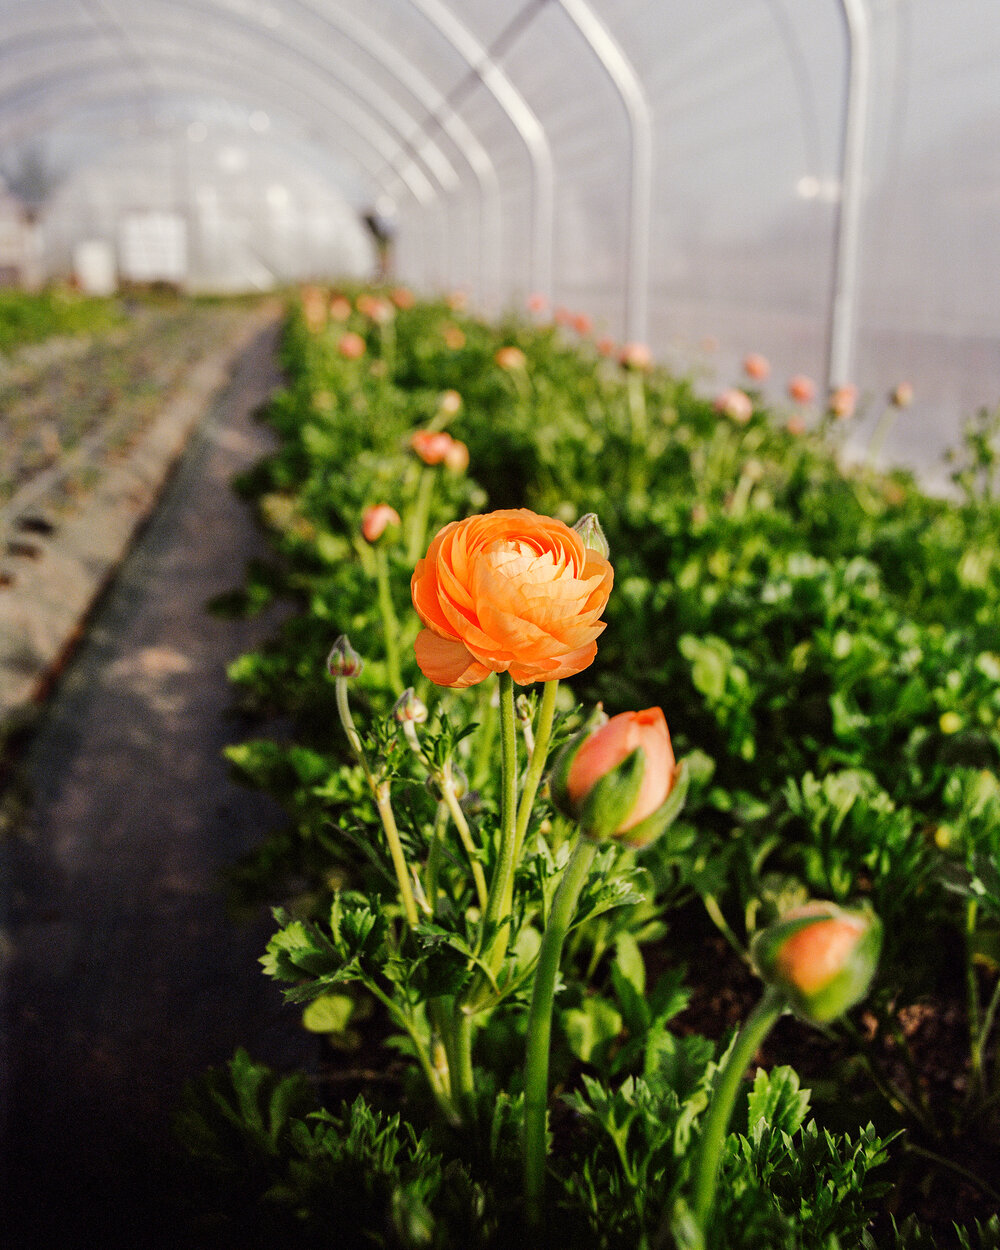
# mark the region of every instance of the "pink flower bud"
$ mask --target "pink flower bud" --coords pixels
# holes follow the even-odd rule
[[[536,292],[529,295],[526,301],[526,306],[529,312],[534,315],[538,315],[544,313],[548,306],[548,301],[545,295],[539,292]]]
[[[748,378],[758,382],[766,380],[770,373],[770,364],[766,357],[759,353],[748,353],[743,360],[743,369]]]
[[[375,543],[389,526],[397,526],[401,525],[401,519],[397,511],[388,504],[380,503],[366,508],[362,517],[361,530],[366,542]]]
[[[445,344],[450,350],[459,350],[465,346],[466,341],[466,337],[461,328],[452,324],[445,326],[442,332]]]
[[[416,695],[413,687],[408,687],[396,702],[393,708],[393,715],[396,722],[401,725],[408,723],[419,724],[427,723],[428,715],[428,708]]]
[[[340,337],[338,344],[338,351],[345,359],[356,360],[365,354],[366,347],[364,339],[358,334],[353,331],[349,331]]]
[[[894,407],[903,408],[910,406],[914,398],[914,389],[911,383],[903,381],[899,383],[892,392],[890,398],[890,402]]]
[[[556,808],[578,820],[583,834],[594,839],[615,838],[635,847],[647,846],[663,830],[679,809],[679,804],[666,805],[679,774],[662,709],[654,708],[619,714],[598,727],[585,731],[567,745],[558,759],[550,782]]]
[[[425,464],[433,466],[445,462],[454,441],[445,431],[418,430],[411,436],[410,443],[411,448]]]
[[[806,424],[804,418],[799,414],[794,414],[787,419],[786,428],[790,434],[796,437],[802,436],[806,430]]]
[[[615,355],[617,350],[617,345],[614,339],[609,336],[604,336],[596,342],[596,349],[599,355],[606,357],[611,357]]]
[[[751,946],[752,959],[763,979],[784,994],[790,1006],[803,1018],[814,1023],[827,1023],[851,1008],[865,996],[872,981],[881,947],[882,932],[879,920],[870,909],[848,910],[830,902],[815,901],[788,911],[774,924],[757,934]]]
[[[390,297],[394,305],[401,311],[405,311],[411,309],[415,303],[415,298],[412,292],[406,287],[397,287],[391,292]]]
[[[847,384],[835,388],[831,393],[829,401],[829,412],[836,418],[840,420],[846,420],[853,416],[856,408],[858,395],[857,387],[851,384]]]
[[[439,400],[439,408],[442,413],[448,416],[454,416],[462,409],[462,396],[457,390],[449,389],[441,393]]]
[[[584,337],[589,335],[592,331],[593,325],[591,318],[586,313],[576,313],[572,319],[572,325],[577,334]]]
[[[450,438],[443,462],[448,470],[455,474],[463,474],[469,466],[469,449],[463,441]]]
[[[750,421],[753,414],[753,403],[749,396],[739,388],[727,388],[716,397],[714,406],[717,411],[739,424],[744,424]]]
[[[524,353],[516,346],[509,345],[500,348],[495,355],[495,362],[501,368],[508,371],[520,370],[525,368],[526,360]]]
[[[645,343],[632,342],[624,345],[619,356],[619,362],[624,368],[636,371],[646,371],[651,367],[652,359],[649,347]]]
[[[797,374],[790,379],[787,386],[788,395],[795,403],[807,404],[812,402],[815,396],[816,389],[815,384],[807,375]]]
[[[350,302],[344,296],[337,296],[332,299],[329,306],[329,314],[332,319],[341,322],[346,322],[349,318],[352,310]]]
[[[335,678],[353,678],[359,676],[363,670],[363,662],[361,658],[351,645],[346,635],[340,635],[334,643],[327,660],[327,671]]]

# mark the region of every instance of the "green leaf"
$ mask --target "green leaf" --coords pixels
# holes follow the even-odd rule
[[[594,995],[585,999],[582,1008],[565,1010],[562,1014],[562,1022],[572,1054],[584,1062],[591,1062],[596,1052],[620,1035],[623,1025],[622,1016],[610,1001]]]
[[[773,1069],[769,1074],[761,1069],[757,1070],[748,1103],[748,1133],[752,1134],[756,1125],[762,1120],[768,1122],[775,1130],[793,1134],[802,1126],[808,1113],[810,1090],[800,1090],[799,1075],[789,1066],[781,1066]]]

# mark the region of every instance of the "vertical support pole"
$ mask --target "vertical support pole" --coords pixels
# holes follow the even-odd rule
[[[828,390],[851,381],[857,307],[861,220],[864,197],[865,159],[870,91],[871,42],[869,18],[864,0],[840,0],[847,32],[847,75],[842,147],[840,190],[835,229],[833,283],[830,312],[826,379]]]

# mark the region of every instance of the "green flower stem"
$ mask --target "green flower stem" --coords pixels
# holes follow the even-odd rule
[[[475,1081],[472,1054],[473,1018],[459,1008],[454,1012],[454,1052],[452,1076],[452,1095],[459,1108],[466,1123],[470,1124],[474,1121],[476,1114]]]
[[[467,820],[458,800],[450,768],[447,764],[437,778],[443,798],[469,859],[479,901],[480,910],[485,912],[488,902],[488,890],[483,868],[476,849]]]
[[[407,550],[407,560],[409,565],[414,565],[426,546],[426,534],[435,479],[435,472],[433,468],[425,465],[421,472],[415,506],[411,518]]]
[[[508,672],[499,672],[501,742],[501,814],[500,847],[480,925],[480,953],[494,977],[501,967],[505,956],[509,931],[509,912],[515,861],[514,857],[516,830],[517,782],[517,742],[513,682]],[[465,1009],[471,1013],[482,1008],[491,981],[481,969],[464,996]],[[490,946],[484,950],[483,944],[490,933]]]
[[[630,430],[633,442],[639,446],[645,446],[648,439],[648,423],[645,396],[645,388],[642,374],[637,371],[630,371],[627,378],[627,383],[630,423]]]
[[[993,1027],[997,1011],[1000,1006],[1000,980],[998,980],[983,1018],[982,1026],[976,1043],[981,1054],[983,1052]]]
[[[376,545],[374,552],[379,608],[382,621],[388,675],[390,684],[395,693],[399,694],[403,689],[400,667],[399,636],[399,623],[392,600],[387,553],[380,545]]]
[[[433,919],[436,909],[438,882],[443,846],[443,836],[449,817],[448,806],[442,799],[437,806],[431,844],[427,864],[426,894]]]
[[[388,781],[377,781],[370,767],[350,710],[347,692],[347,678],[339,677],[335,679],[335,695],[339,717],[353,752],[361,765],[375,801],[387,840],[408,925],[412,929],[418,925],[418,916],[408,869],[391,805]]]
[[[969,1091],[972,1097],[981,1093],[983,1086],[983,1055],[981,1039],[981,1006],[976,968],[972,956],[972,948],[975,938],[978,915],[978,907],[976,899],[969,899],[966,908],[966,983],[967,1012],[970,1041],[970,1076]]]
[[[694,1172],[693,1213],[698,1227],[704,1232],[714,1201],[722,1151],[738,1090],[744,1074],[759,1047],[785,1009],[785,1002],[780,992],[769,988],[742,1027],[723,1067],[717,1076],[708,1110],[703,1123]]]
[[[404,1010],[372,980],[366,978],[363,983],[366,987],[383,1005],[390,1015],[407,1034],[412,1042],[418,1063],[422,1070],[438,1106],[448,1122],[456,1126],[460,1123],[460,1119],[444,1085],[441,1072],[434,1064],[419,1032],[415,1025],[410,1012]]]
[[[374,792],[376,803],[386,836],[408,924],[411,929],[415,929],[418,923],[418,916],[407,865],[390,800],[389,784],[386,780],[376,784]]]
[[[703,904],[711,919],[727,942],[745,965],[752,969],[753,965],[748,953],[740,943],[726,920],[717,900],[713,894],[705,893],[701,895]]]
[[[563,945],[574,914],[581,890],[588,876],[597,847],[597,843],[579,837],[555,894],[539,952],[528,1022],[524,1084],[525,1096],[523,1151],[526,1209],[529,1223],[536,1228],[542,1224],[546,1160],[546,1132],[550,1041],[555,988]]]
[[[525,777],[518,807],[515,828],[514,859],[515,868],[519,859],[540,782],[545,769],[554,718],[556,699],[559,683],[557,679],[544,684],[542,697],[539,708],[537,730],[535,736],[535,743]],[[511,900],[507,899],[508,909]],[[511,887],[514,882],[511,875]]]

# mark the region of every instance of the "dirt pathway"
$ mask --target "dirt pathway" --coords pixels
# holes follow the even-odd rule
[[[46,710],[25,765],[32,795],[24,827],[1,851],[5,930],[2,1076],[9,1245],[20,1247],[183,1246],[170,1222],[169,1118],[184,1080],[245,1044],[254,1056],[278,1064],[309,1063],[312,1048],[256,965],[271,923],[236,927],[225,918],[217,874],[282,817],[269,800],[231,785],[219,750],[243,735],[228,715],[225,665],[269,628],[268,622],[234,623],[210,618],[203,606],[210,597],[235,586],[258,543],[249,514],[228,488],[232,475],[266,451],[266,434],[248,416],[275,383],[273,327],[257,337],[200,428],[150,525],[122,569]]]

